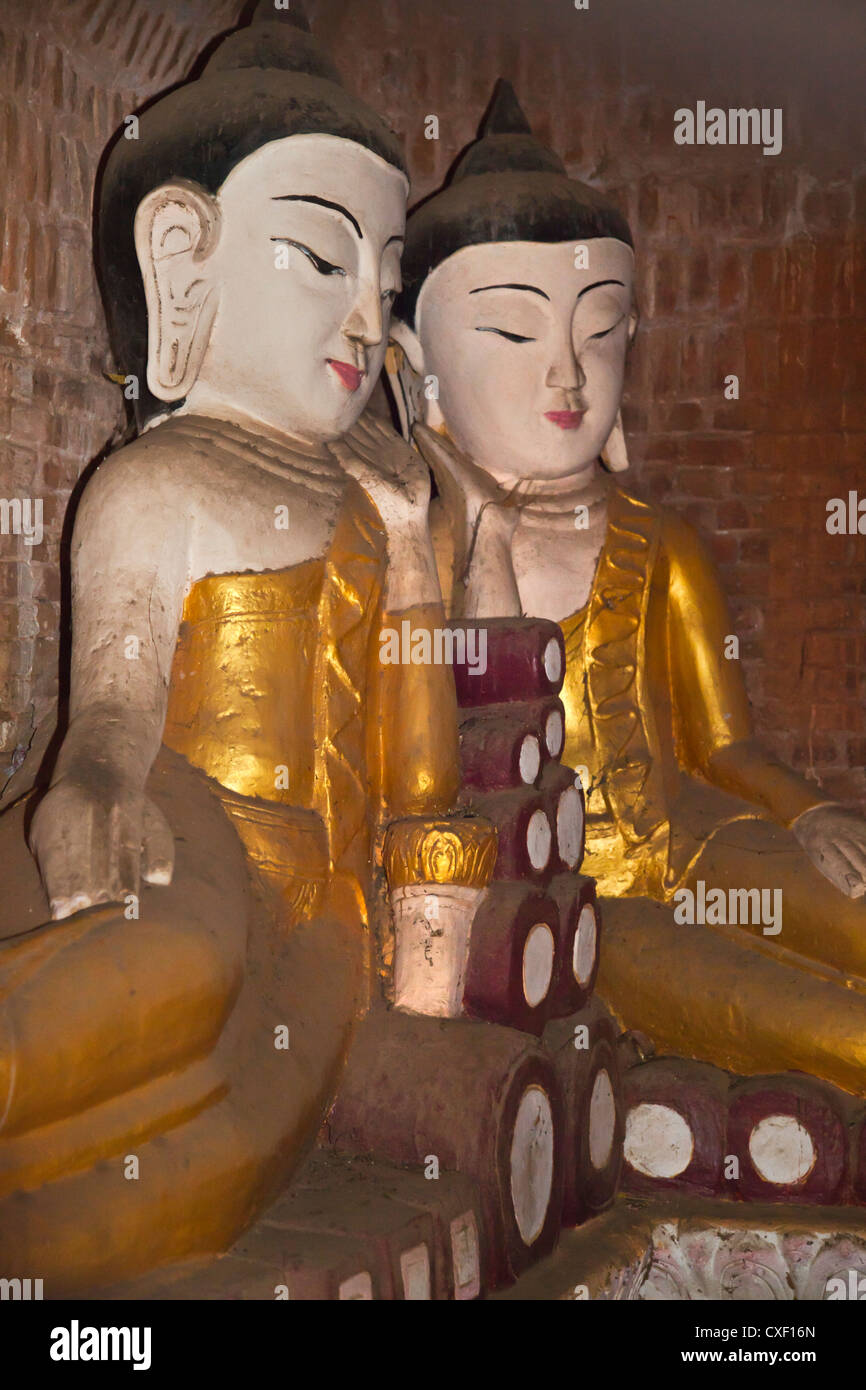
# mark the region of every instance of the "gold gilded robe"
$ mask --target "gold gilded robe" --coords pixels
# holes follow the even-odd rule
[[[686,877],[703,841],[719,827],[737,820],[770,817],[787,826],[802,811],[827,799],[756,746],[739,662],[724,655],[732,629],[725,601],[712,565],[693,530],[675,516],[612,487],[609,499],[607,531],[587,605],[561,624],[566,642],[567,668],[562,696],[566,709],[565,763],[587,770],[587,867],[606,894],[644,894],[668,901]]]
[[[765,752],[754,740],[748,702],[737,660],[726,657],[732,632],[727,606],[712,565],[693,530],[676,517],[612,488],[607,532],[586,606],[562,624],[567,650],[565,762],[588,769],[586,871],[599,879],[605,925],[598,990],[625,1024],[650,1035],[658,1050],[714,1062],[744,1074],[801,1069],[857,1094],[866,1094],[866,914],[863,903],[847,899],[824,879],[787,829],[799,813],[827,798]],[[674,917],[673,899],[701,883],[724,892],[761,889],[777,894],[781,910],[778,934],[766,935],[762,921],[707,923]]]
[[[458,780],[453,674],[445,667],[382,667],[378,657],[387,551],[379,514],[357,484],[348,479],[325,556],[281,571],[208,576],[195,583],[187,595],[171,673],[164,743],[145,787],[176,833],[176,865],[171,885],[142,888],[139,913],[109,903],[53,924],[25,835],[27,804],[22,799],[0,818],[0,860],[9,867],[0,912],[0,1263],[5,1277],[44,1277],[46,1298],[131,1278],[162,1263],[226,1248],[291,1174],[315,1135],[336,1088],[357,1016],[369,1000],[371,953],[367,906],[373,897],[377,844],[386,821],[423,824],[448,808]],[[170,421],[129,446],[146,465],[150,448],[165,448],[189,470],[216,450],[243,458],[258,440],[233,426],[186,417]],[[416,627],[442,618],[437,604],[408,614]],[[125,1180],[133,1157],[141,1180]]]
[[[614,485],[609,494],[606,532],[586,606],[561,623],[566,643],[564,763],[586,770],[588,785],[585,871],[599,880],[604,928],[597,989],[624,1025],[647,1033],[659,1051],[702,1059],[744,1074],[799,1069],[866,1096],[866,902],[844,898],[811,863],[788,828],[800,813],[828,798],[766,753],[754,738],[748,700],[737,660],[726,657],[732,622],[713,566],[692,528],[664,509],[639,501]],[[767,936],[760,921],[714,924],[676,920],[674,896],[702,881],[708,889],[778,891],[783,907],[781,932]],[[435,531],[443,592],[452,591],[454,543],[447,516],[439,506]]]

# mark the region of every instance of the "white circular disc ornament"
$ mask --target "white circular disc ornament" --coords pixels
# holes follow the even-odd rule
[[[653,1178],[673,1178],[685,1171],[691,1161],[694,1150],[694,1141],[691,1129],[681,1114],[669,1106],[645,1102],[634,1107],[627,1115],[624,1148],[625,1160],[638,1172]]]
[[[596,961],[597,949],[597,924],[595,908],[587,902],[581,909],[574,938],[572,964],[575,978],[580,987],[585,987],[591,978]]]
[[[531,929],[524,944],[523,959],[523,990],[525,998],[530,1007],[536,1007],[547,995],[552,980],[555,951],[554,937],[548,925],[544,923],[537,923]]]
[[[559,643],[552,637],[544,649],[543,662],[545,673],[549,681],[553,684],[559,681],[562,671],[562,655]]]
[[[598,1171],[603,1170],[608,1163],[613,1145],[616,1123],[616,1107],[613,1089],[609,1074],[603,1067],[596,1075],[590,1100],[589,1115],[589,1152],[591,1165]]]
[[[561,710],[555,709],[550,712],[545,723],[545,740],[548,753],[551,757],[558,758],[562,751],[564,740],[564,722]]]
[[[539,808],[532,813],[527,828],[527,849],[531,865],[537,871],[541,871],[546,868],[550,858],[552,843],[552,832],[548,817],[544,811]]]
[[[552,1191],[554,1156],[553,1118],[549,1098],[541,1086],[532,1083],[522,1095],[515,1120],[510,1153],[510,1187],[515,1218],[521,1238],[527,1246],[535,1241],[543,1229]]]
[[[793,1116],[778,1114],[765,1117],[753,1128],[749,1140],[749,1150],[752,1161],[760,1176],[769,1182],[780,1185],[797,1183],[807,1176],[814,1166],[817,1157],[812,1139],[809,1133]]]
[[[583,823],[583,813],[580,794],[575,786],[566,789],[560,796],[557,807],[557,836],[559,855],[570,869],[576,867],[580,858]]]
[[[530,786],[535,782],[541,767],[541,752],[539,740],[535,734],[527,734],[522,741],[519,756],[519,770],[522,782]]]

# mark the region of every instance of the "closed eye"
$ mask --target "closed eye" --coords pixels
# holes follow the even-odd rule
[[[611,327],[606,330],[590,335],[590,340],[599,339],[604,338],[614,331],[624,319],[626,315],[622,315]]]
[[[280,242],[295,247],[311,262],[320,275],[346,275],[346,270],[329,262],[316,254],[306,245],[290,238],[277,236],[269,238],[273,242]]]
[[[533,338],[493,327],[477,327],[475,331],[493,333],[503,337],[512,342],[522,343],[537,340]]]

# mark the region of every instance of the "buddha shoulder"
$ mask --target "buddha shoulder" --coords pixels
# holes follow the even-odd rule
[[[665,505],[640,499],[620,488],[612,490],[608,515],[610,533],[608,543],[616,546],[618,542],[630,551],[637,545],[640,551],[655,555],[653,585],[682,593],[694,589],[705,590],[708,585],[718,586],[715,567],[707,546],[696,529],[673,509]]]
[[[659,510],[661,548],[666,560],[671,582],[703,582],[706,577],[715,577],[715,567],[706,544],[695,527],[674,512],[662,506]]]
[[[219,548],[221,566],[242,568],[280,567],[320,555],[330,538],[347,482],[336,464],[296,457],[273,446],[263,454],[247,436],[217,428],[192,429],[178,419],[156,427],[109,456],[97,469],[85,487],[75,527],[79,544],[96,530],[105,536],[112,530],[151,532],[162,548],[173,538],[204,549],[208,568],[217,563],[217,555],[210,555],[211,542]]]

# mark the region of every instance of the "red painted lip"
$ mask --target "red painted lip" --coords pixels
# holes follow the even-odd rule
[[[559,411],[554,410],[545,412],[545,417],[561,429],[575,429],[579,427],[582,421],[585,412],[577,411],[569,411],[565,410]]]
[[[327,359],[328,364],[348,390],[353,392],[358,389],[364,377],[365,373],[353,365],[333,359]]]

